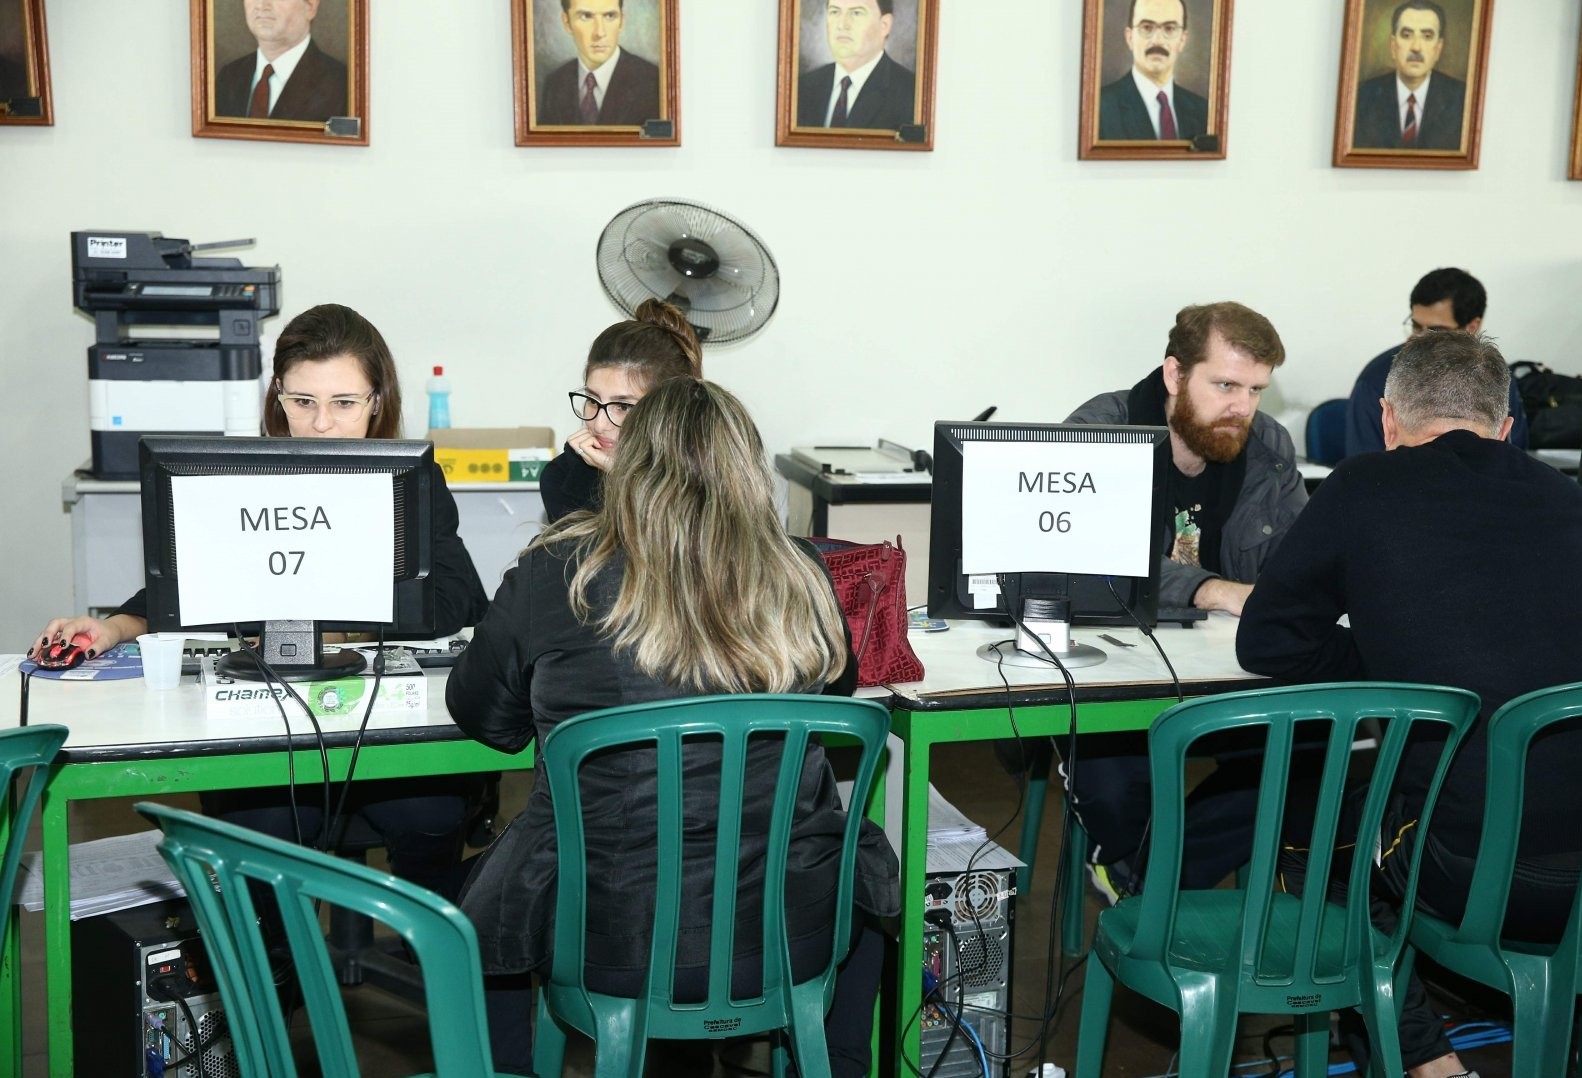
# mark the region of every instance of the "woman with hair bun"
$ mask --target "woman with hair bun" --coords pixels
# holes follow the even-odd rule
[[[628,412],[646,393],[665,380],[681,376],[701,377],[703,356],[697,336],[679,308],[654,298],[638,305],[632,319],[613,324],[598,335],[589,349],[582,387],[570,393],[572,411],[584,425],[570,436],[562,453],[549,463],[540,477],[540,488],[550,524],[574,510],[598,508],[603,478],[612,465],[623,422]]]

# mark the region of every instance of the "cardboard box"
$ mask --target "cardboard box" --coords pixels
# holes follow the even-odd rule
[[[213,656],[202,659],[202,686],[208,718],[247,718],[278,716],[277,696],[290,718],[302,718],[300,706],[277,683],[234,679],[216,674]],[[369,670],[358,676],[327,681],[295,682],[291,685],[318,718],[348,717],[361,719],[374,681],[374,674]],[[424,712],[428,705],[428,684],[423,672],[412,657],[387,654],[386,669],[379,686],[379,695],[372,711],[376,714]]]
[[[429,431],[428,436],[435,446],[435,460],[443,470],[449,483],[480,482],[536,482],[554,453],[554,432],[548,427],[518,427],[514,428],[448,428]]]

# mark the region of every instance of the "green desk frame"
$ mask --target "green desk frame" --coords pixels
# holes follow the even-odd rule
[[[1070,727],[1070,711],[1064,688],[1032,694],[1020,688],[1009,697],[1015,712],[1016,730],[1013,734],[1005,692],[979,691],[961,697],[935,696],[920,702],[897,696],[892,702],[892,731],[903,743],[902,849],[900,853],[902,911],[894,1002],[894,1032],[895,1074],[911,1073],[902,1061],[920,1061],[922,985],[918,967],[923,951],[929,775],[931,754],[936,745],[1024,736],[1064,735]],[[1176,702],[1174,695],[1141,699],[1115,699],[1121,695],[1171,691],[1170,684],[1152,683],[1125,690],[1078,688],[1078,732],[1084,734],[1147,729],[1157,715]],[[1247,681],[1218,683],[1187,682],[1182,687],[1188,697],[1251,687]]]
[[[71,760],[69,751],[56,763],[40,807],[45,888],[46,992],[49,1074],[53,1078],[70,1078],[74,1075],[68,810],[73,801],[107,798],[142,798],[214,790],[285,784],[287,773],[287,752],[236,752],[208,755]],[[428,738],[362,746],[355,771],[358,779],[387,778],[528,769],[532,764],[532,751],[509,756],[465,738],[455,729],[451,740]],[[0,971],[0,1007],[9,1002],[14,1021],[6,1023],[10,1044],[0,1043],[0,1058],[12,1061],[13,1073],[21,1073],[22,1039],[17,977],[18,919],[12,917],[4,967]],[[322,780],[321,760],[316,746],[294,751],[297,785],[310,786]],[[331,780],[344,780],[351,753],[349,746],[329,749]]]

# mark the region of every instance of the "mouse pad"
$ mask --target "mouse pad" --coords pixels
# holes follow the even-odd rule
[[[19,667],[22,672],[44,679],[75,681],[110,681],[141,677],[143,672],[139,647],[135,641],[120,644],[98,657],[86,660],[74,669],[66,670],[41,668],[31,660],[24,660]]]

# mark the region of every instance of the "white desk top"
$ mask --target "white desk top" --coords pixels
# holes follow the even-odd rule
[[[140,492],[140,483],[137,479],[117,480],[96,479],[87,473],[92,464],[86,461],[81,469],[70,474],[62,482],[62,502],[66,505],[75,504],[83,494],[135,494]],[[538,491],[540,487],[539,481],[497,482],[448,482],[447,486],[454,493],[472,491]]]
[[[929,703],[949,694],[1004,693],[1000,670],[1013,689],[1021,691],[1044,688],[1064,694],[1065,682],[1053,667],[999,666],[978,657],[976,651],[982,644],[1009,639],[1013,634],[1006,628],[973,621],[952,621],[950,630],[931,634],[913,630],[908,636],[926,671],[923,680],[896,686],[897,696],[906,701]],[[1109,658],[1100,665],[1070,670],[1078,689],[1146,687],[1146,691],[1129,693],[1134,699],[1171,693],[1172,675],[1151,643],[1136,629],[1080,627],[1073,630],[1073,640],[1105,650]],[[1156,629],[1157,638],[1183,682],[1219,682],[1256,679],[1236,663],[1234,642],[1239,619],[1223,613],[1213,613],[1190,629],[1169,625]],[[1101,639],[1101,633],[1137,646],[1126,648]]]
[[[283,751],[286,726],[276,711],[263,718],[209,719],[195,677],[188,675],[174,691],[149,690],[142,678],[100,682],[71,682],[33,677],[29,689],[29,724],[60,723],[71,730],[62,752],[74,759],[207,755],[240,751]],[[368,724],[365,744],[465,738],[452,721],[444,704],[446,669],[428,670],[428,706],[426,712],[374,713]],[[0,678],[0,728],[12,728],[18,723],[20,675],[13,671]],[[351,744],[362,719],[360,710],[355,716],[318,719],[331,747]],[[315,745],[313,728],[299,706],[288,700],[285,705],[295,748],[307,748]]]

